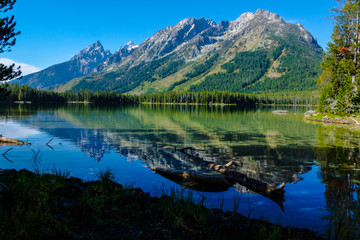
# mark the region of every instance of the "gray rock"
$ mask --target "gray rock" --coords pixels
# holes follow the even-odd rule
[[[306,114],[303,114],[307,117],[313,116],[312,115],[316,112],[312,110],[310,110],[304,113]]]
[[[328,116],[325,116],[321,119],[324,121],[326,121],[330,119]]]

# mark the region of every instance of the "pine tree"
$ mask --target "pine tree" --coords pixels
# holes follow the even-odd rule
[[[0,53],[7,52],[11,51],[11,47],[15,45],[16,41],[16,36],[20,34],[20,31],[15,31],[16,22],[14,20],[14,16],[0,17]],[[0,64],[0,81],[4,81],[13,79],[19,77],[21,74],[20,68],[15,69],[15,65],[13,64],[9,66],[5,66],[4,64]],[[4,14],[6,12],[12,9],[14,4],[15,4],[16,0],[0,0],[0,13]]]
[[[15,31],[16,24],[14,20],[14,16],[9,17],[8,16],[4,17],[0,17],[0,53],[8,52],[11,51],[11,47],[15,45],[16,40],[16,36],[20,34],[20,31]],[[15,68],[15,64],[8,66],[3,65],[5,64],[0,63],[0,82],[10,80],[19,77],[21,74],[20,67]],[[3,14],[8,11],[12,9],[14,4],[15,4],[16,0],[0,0],[0,14]],[[8,86],[2,85],[0,88],[0,97],[6,96],[11,93],[6,90]]]
[[[360,95],[358,89],[360,77],[359,58],[360,51],[359,28],[360,0],[337,0],[339,7],[333,10],[334,28],[332,36],[332,42],[328,43],[328,48],[321,66],[324,70],[320,77],[318,82],[321,87],[321,93],[319,105],[319,110],[322,111],[336,113],[348,113],[360,111]]]

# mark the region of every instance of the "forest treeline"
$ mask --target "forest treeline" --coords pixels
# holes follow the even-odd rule
[[[228,104],[245,105],[249,106],[254,105],[258,103],[257,99],[250,95],[246,94],[227,92],[211,91],[213,92],[198,92],[176,91],[167,91],[169,92],[149,93],[140,95],[141,102],[152,103],[169,103],[192,104],[201,104],[205,105],[212,104]]]
[[[175,91],[168,91],[170,92],[151,93],[140,95],[140,101],[150,103],[170,103],[193,104],[201,104],[205,105],[216,104],[232,104],[248,106],[259,104],[298,105],[317,105],[319,97],[318,93],[313,91],[291,92],[265,93],[256,94],[238,93],[223,91],[215,91],[207,92],[209,91],[199,92]]]
[[[99,90],[94,92],[89,90],[77,90],[66,92],[57,92],[46,90],[41,90],[24,85],[12,84],[4,84],[2,87],[3,94],[3,98],[9,101],[29,101],[38,103],[53,102],[92,102],[96,103],[103,104],[113,103],[123,105],[131,104],[135,104],[139,103],[139,97],[134,95],[116,93],[113,91],[103,91]]]
[[[89,102],[101,104],[110,104],[108,103],[123,105],[145,103],[155,103],[160,104],[164,103],[179,104],[200,104],[204,105],[219,104],[231,104],[243,106],[253,106],[257,104],[274,104],[297,105],[316,105],[319,98],[318,93],[309,91],[295,92],[289,92],[267,93],[256,94],[238,93],[223,91],[207,91],[199,92],[173,91],[154,93],[148,93],[140,95],[134,95],[117,93],[113,91],[105,91],[75,90],[67,92],[57,92],[46,90],[41,90],[24,85],[12,84],[3,84],[1,87],[2,90],[3,100],[12,101],[29,101],[38,103],[55,102]]]

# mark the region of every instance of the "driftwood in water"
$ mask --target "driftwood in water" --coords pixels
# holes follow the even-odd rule
[[[19,140],[14,139],[2,136],[1,134],[0,137],[0,146],[1,144],[6,145],[26,145],[30,144],[30,143]]]
[[[282,210],[284,210],[282,203],[284,200],[284,196],[285,190],[284,192],[285,183],[283,183],[277,187],[271,184],[266,183],[259,180],[248,177],[245,174],[229,169],[228,168],[235,163],[232,161],[225,165],[221,165],[208,161],[204,160],[201,158],[190,154],[185,151],[192,148],[187,148],[185,149],[181,149],[178,151],[187,157],[213,170],[223,174],[229,182],[235,183],[236,182],[246,187],[254,192],[258,193],[270,199],[279,205]]]
[[[276,110],[271,112],[274,114],[287,114],[290,112],[287,110]]]
[[[195,190],[199,191],[218,192],[226,191],[231,185],[227,180],[225,176],[221,174],[213,175],[208,175],[195,173],[184,171],[179,171],[160,168],[155,167],[151,167],[150,169],[160,175],[185,187]]]

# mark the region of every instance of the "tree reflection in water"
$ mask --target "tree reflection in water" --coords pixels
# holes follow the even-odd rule
[[[321,170],[319,173],[321,181],[325,186],[326,207],[327,213],[324,218],[329,221],[329,234],[335,239],[359,239],[360,219],[360,206],[359,202],[360,190],[360,147],[359,134],[360,129],[349,128],[337,126],[332,126],[320,125],[318,128],[318,143],[314,150],[317,162]]]

